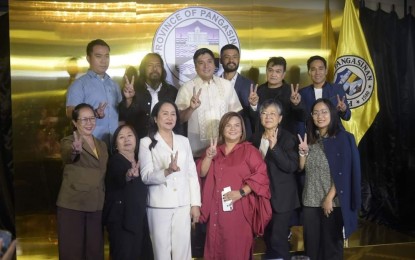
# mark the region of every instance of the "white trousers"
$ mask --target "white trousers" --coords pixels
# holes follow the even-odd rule
[[[148,207],[147,210],[149,228],[155,260],[190,260],[192,256],[191,253],[191,227],[190,206],[181,206],[183,207],[171,208],[154,208]]]

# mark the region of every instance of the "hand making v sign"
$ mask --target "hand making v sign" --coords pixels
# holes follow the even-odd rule
[[[301,96],[298,91],[299,91],[299,84],[296,84],[295,89],[293,84],[291,84],[291,94],[290,99],[293,105],[297,106],[301,101]]]

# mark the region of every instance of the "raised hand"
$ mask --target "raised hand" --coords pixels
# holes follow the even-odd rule
[[[253,84],[251,84],[250,88],[250,92],[248,100],[251,106],[256,106],[258,104],[259,96],[258,97],[257,92],[258,84],[255,85],[255,89],[253,86]]]
[[[347,108],[346,104],[345,103],[345,96],[341,97],[343,98],[341,100],[339,95],[337,95],[337,107],[336,105],[337,110],[342,111],[340,112],[345,112]]]
[[[127,171],[127,177],[131,178],[135,178],[139,176],[139,162],[137,161],[138,162],[133,161],[131,164],[131,168]]]
[[[176,153],[173,157],[173,154],[171,154],[171,161],[169,165],[168,170],[170,173],[175,172],[176,172],[180,171],[180,167],[177,165],[178,157],[178,151],[176,151]]]
[[[99,117],[100,119],[105,117],[105,109],[107,105],[107,102],[102,102],[102,104],[101,102],[96,110],[95,108],[95,111],[97,115],[98,119]]]
[[[299,146],[299,154],[303,156],[308,155],[309,148],[307,142],[307,134],[304,135],[304,139],[302,139],[302,138],[298,133],[299,143],[300,141]]]
[[[298,91],[299,91],[299,84],[296,84],[295,89],[293,84],[291,84],[291,92],[290,101],[291,101],[293,105],[297,106],[301,101],[301,96]]]
[[[269,136],[268,137],[269,145],[270,149],[273,149],[277,142],[278,128],[276,128],[276,131]]]
[[[211,138],[210,141],[210,145],[207,149],[206,152],[206,156],[211,159],[215,156],[216,156],[217,152],[217,147],[216,149],[217,143],[217,138]]]
[[[194,110],[198,108],[201,104],[200,97],[202,89],[200,88],[198,92],[196,94],[195,86],[193,89],[193,95],[190,101],[190,107]]]
[[[125,82],[123,90],[123,93],[126,99],[130,99],[135,96],[134,83],[135,78],[136,77],[132,76],[131,83],[129,80],[127,76],[128,75],[124,75]]]
[[[74,142],[73,140],[72,145],[73,153],[78,154],[80,154],[82,151],[82,137],[78,135],[76,131],[74,131],[73,134],[74,138]]]

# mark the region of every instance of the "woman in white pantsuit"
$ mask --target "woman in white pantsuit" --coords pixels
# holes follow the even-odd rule
[[[177,107],[173,102],[163,101],[156,104],[152,111],[148,137],[142,138],[140,142],[139,158],[141,167],[141,174],[143,182],[148,185],[147,212],[150,232],[155,260],[166,260],[170,259],[184,260],[191,259],[191,240],[190,235],[191,221],[196,224],[199,220],[201,200],[200,195],[200,189],[195,164],[192,155],[190,144],[186,137],[175,134],[176,122],[180,121]]]

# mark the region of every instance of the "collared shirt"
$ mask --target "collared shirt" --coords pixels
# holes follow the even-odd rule
[[[150,112],[152,111],[156,103],[157,104],[159,101],[158,96],[158,92],[160,91],[162,84],[161,82],[160,84],[156,90],[155,90],[150,86],[146,83],[145,82],[148,91],[149,91],[150,94],[152,99],[151,103],[151,107]]]
[[[189,141],[186,137],[172,133],[173,137],[173,147],[170,147],[164,140],[158,132],[153,136],[157,143],[150,151],[149,146],[152,141],[149,137],[145,137],[140,140],[139,156],[140,166],[140,174],[143,182],[148,185],[148,197],[147,204],[149,207],[164,208],[173,208],[183,206],[201,206],[201,198],[200,189],[195,162],[194,162]],[[165,176],[165,171],[171,162],[171,156],[177,153],[178,159],[177,164],[181,170]]]
[[[230,80],[228,81],[230,81],[232,86],[235,87],[236,80],[238,76],[239,73],[235,73],[234,77]],[[222,78],[227,79],[225,78],[224,78],[224,74],[222,74],[221,77]]]
[[[218,136],[219,121],[224,114],[230,111],[238,112],[242,110],[242,106],[235,90],[231,85],[229,81],[213,75],[213,79],[208,82],[204,81],[198,76],[187,82],[180,88],[176,99],[176,103],[179,110],[184,110],[188,108],[193,94],[202,89],[200,96],[201,105],[193,112],[188,122],[188,132],[187,132],[189,140],[192,145],[193,157],[200,157],[204,150],[209,145],[210,139]]]
[[[120,88],[116,82],[112,80],[108,74],[105,74],[103,78],[91,70],[89,70],[86,74],[75,80],[68,90],[67,95],[66,106],[75,106],[81,103],[86,103],[91,105],[94,109],[98,108],[99,104],[106,102],[107,104],[105,111],[105,117],[101,119],[96,119],[96,126],[93,135],[97,138],[103,141],[109,146],[111,142],[111,137],[118,126],[118,105],[121,101],[122,97]]]

